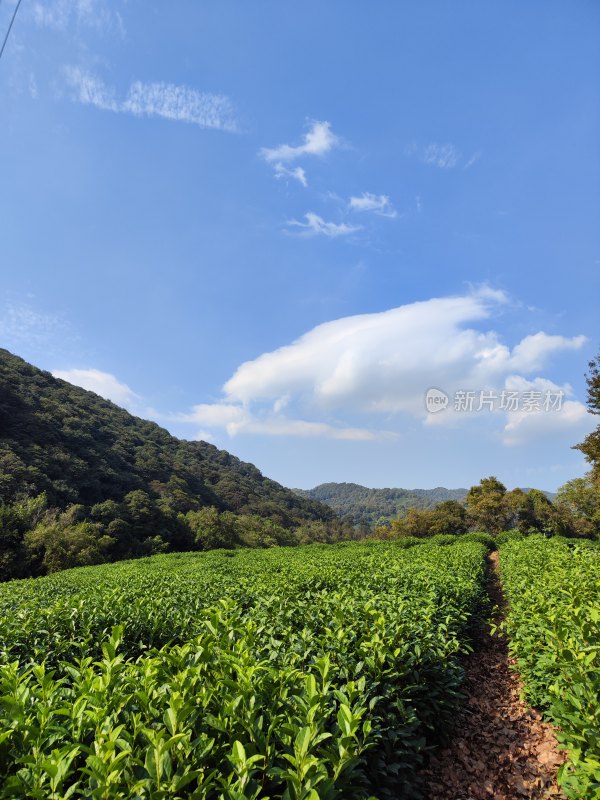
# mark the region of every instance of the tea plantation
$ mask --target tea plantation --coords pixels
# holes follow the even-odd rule
[[[222,551],[168,556],[69,571],[43,579],[14,582],[0,587],[1,700],[0,798],[277,798],[302,799],[419,796],[414,777],[428,748],[444,734],[458,706],[462,671],[457,658],[468,649],[468,625],[484,601],[485,547],[479,543],[403,548],[393,543],[370,543],[288,549]]]
[[[440,536],[430,540],[406,540],[166,555],[67,571],[43,578],[0,585],[0,798],[146,798],[356,800],[422,797],[420,770],[432,748],[448,739],[461,700],[462,656],[470,651],[473,628],[490,611],[485,582],[490,537],[475,533],[465,537]],[[569,798],[600,798],[598,683],[598,547],[533,537],[514,541],[506,535],[500,548],[501,575],[510,605],[506,628],[530,702],[548,712],[571,756],[560,777]]]

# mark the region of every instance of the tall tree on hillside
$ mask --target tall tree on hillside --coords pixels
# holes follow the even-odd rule
[[[592,466],[591,475],[593,482],[600,491],[600,425],[598,425],[595,430],[586,436],[582,443],[575,445],[574,447],[584,453],[585,457]],[[597,357],[589,362],[589,372],[586,378],[588,387],[587,398],[588,409],[590,413],[600,415],[600,353]]]

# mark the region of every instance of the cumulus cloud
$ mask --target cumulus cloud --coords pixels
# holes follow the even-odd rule
[[[92,105],[102,110],[131,114],[137,116],[155,116],[177,121],[183,121],[207,128],[235,132],[237,128],[233,106],[226,96],[198,91],[189,87],[162,82],[148,83],[136,81],[131,84],[125,99],[118,99],[114,90],[97,77],[82,68],[74,66],[66,66],[64,72],[67,83],[72,92],[72,99],[76,102]]]
[[[100,396],[130,410],[137,407],[141,398],[128,386],[120,381],[112,374],[95,369],[72,369],[68,370],[56,370],[52,372],[53,376],[90,391],[94,392]]]
[[[542,368],[547,356],[554,352],[579,349],[586,341],[586,336],[579,336],[568,338],[558,335],[548,335],[542,331],[526,337],[513,349],[512,358],[512,369],[528,372]]]
[[[504,293],[484,288],[460,296],[444,297],[404,305],[383,312],[347,317],[318,325],[293,342],[241,365],[224,385],[222,401],[194,407],[193,420],[203,425],[223,427],[232,435],[242,430],[255,433],[279,432],[284,435],[324,435],[339,438],[372,438],[390,435],[386,430],[343,427],[329,424],[329,416],[382,418],[387,422],[407,416],[431,424],[459,423],[465,416],[458,413],[428,414],[424,402],[426,390],[435,385],[450,395],[463,389],[503,389],[519,380],[543,381],[548,379],[531,374],[544,366],[555,352],[581,348],[585,337],[550,336],[542,332],[526,337],[510,348],[496,331],[482,326],[507,299]],[[545,417],[565,415],[544,425],[565,426],[585,418],[585,406],[569,399],[561,410],[547,413]],[[506,445],[523,439],[533,422],[503,413]]]
[[[376,195],[368,192],[364,192],[359,196],[352,196],[349,202],[349,206],[352,211],[361,212],[372,212],[381,216],[392,218],[396,217],[397,213],[391,204],[388,195]]]
[[[593,428],[593,421],[585,406],[580,402],[566,398],[573,393],[569,385],[560,386],[553,382],[540,377],[530,380],[514,375],[508,377],[505,384],[508,391],[517,392],[521,397],[529,396],[534,406],[531,411],[521,409],[508,412],[506,424],[503,431],[503,443],[510,446],[521,445],[549,437],[555,437],[561,434],[568,434],[571,440],[575,440]],[[544,398],[547,396],[560,398],[560,410],[552,411],[544,411]],[[539,411],[535,410],[539,403]]]
[[[326,121],[313,121],[303,139],[302,144],[295,146],[284,144],[271,148],[261,148],[260,154],[268,163],[277,163],[290,162],[305,156],[323,156],[339,144],[339,138],[332,132],[330,123]]]
[[[295,229],[298,235],[309,237],[321,235],[331,238],[346,236],[355,232],[361,230],[361,226],[353,225],[345,223],[337,223],[325,221],[322,217],[313,212],[309,212],[304,215],[306,222],[302,222],[295,220],[290,220],[286,223],[289,229]]]

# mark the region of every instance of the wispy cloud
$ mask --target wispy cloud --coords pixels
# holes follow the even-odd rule
[[[388,196],[384,195],[377,195],[364,191],[362,195],[357,197],[353,196],[350,198],[349,205],[350,209],[357,212],[372,212],[380,216],[391,218],[397,218],[397,212],[393,207]]]
[[[261,148],[260,154],[268,163],[290,162],[305,156],[323,156],[339,144],[341,140],[332,132],[330,123],[326,121],[313,121],[303,139],[303,143],[296,146],[285,144],[272,148]]]
[[[477,151],[468,159],[464,165],[463,169],[467,170],[480,160],[482,153],[481,151]]]
[[[115,112],[119,111],[119,105],[115,97],[114,91],[106,86],[102,81],[85,70],[75,66],[66,66],[64,71],[67,83],[72,90],[71,97],[75,102],[92,105],[103,110],[107,110]]]
[[[280,179],[290,178],[296,180],[305,187],[308,185],[305,171],[302,167],[298,166],[294,168],[287,168],[281,162],[277,162],[274,166],[274,172],[275,178]]]
[[[68,66],[65,70],[66,81],[72,91],[72,99],[76,102],[92,105],[102,110],[132,114],[136,116],[156,116],[171,120],[188,122],[200,127],[234,132],[238,130],[233,107],[229,99],[222,95],[202,92],[188,87],[163,82],[147,83],[136,81],[131,85],[125,99],[119,101],[114,90],[97,77],[80,67]]]
[[[325,438],[350,441],[369,441],[374,439],[387,438],[389,434],[356,427],[337,427],[327,423],[302,419],[291,419],[279,413],[265,413],[255,414],[238,405],[223,403],[200,404],[193,407],[190,413],[177,415],[177,421],[223,428],[231,437],[245,433],[272,436],[292,436],[304,438]]]
[[[107,0],[48,0],[44,2],[34,2],[30,11],[34,21],[37,25],[59,31],[65,31],[71,26],[91,28],[100,31],[118,30],[123,35],[124,29],[121,15],[111,7]]]
[[[457,166],[460,160],[461,156],[457,149],[451,144],[441,144],[431,143],[424,148],[422,154],[422,160],[427,164],[443,169],[451,169]]]
[[[24,351],[53,350],[55,342],[66,336],[73,338],[73,334],[67,322],[60,315],[44,313],[24,304],[5,304],[0,310],[0,345],[21,355]]]
[[[445,170],[450,170],[462,165],[463,169],[468,169],[476,163],[481,157],[481,150],[466,158],[456,146],[450,143],[441,143],[433,142],[422,145],[412,142],[405,150],[405,156],[417,158],[423,164]]]
[[[309,212],[304,215],[306,222],[302,222],[295,220],[291,220],[286,223],[288,228],[295,229],[298,235],[309,237],[321,235],[331,238],[335,238],[348,235],[361,230],[361,226],[353,225],[342,223],[327,222],[320,216],[313,212]]]

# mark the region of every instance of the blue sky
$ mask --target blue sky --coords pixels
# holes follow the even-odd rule
[[[600,165],[599,160],[600,6],[597,2],[410,2],[374,4],[357,2],[151,2],[147,0],[24,0],[0,65],[1,344],[37,365],[92,389],[186,438],[208,438],[286,485],[308,487],[331,480],[404,487],[467,486],[492,473],[508,484],[553,488],[585,471],[583,456],[569,448],[595,426],[585,409],[585,365],[598,351]],[[449,397],[444,411],[428,413],[424,395],[433,386]],[[15,0],[0,4],[0,30],[7,28]],[[473,411],[455,409],[465,391],[473,392]],[[507,392],[517,393],[518,406],[505,404]]]

